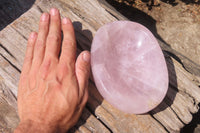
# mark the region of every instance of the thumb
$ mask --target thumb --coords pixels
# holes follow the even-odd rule
[[[88,93],[88,81],[90,73],[90,55],[89,51],[84,51],[82,52],[81,52],[77,59],[75,66],[75,70],[77,79],[78,80],[79,88],[79,98],[80,100],[83,99],[83,96],[88,94],[85,93]]]

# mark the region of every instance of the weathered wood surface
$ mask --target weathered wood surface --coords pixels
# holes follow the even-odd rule
[[[103,0],[41,0],[33,1],[32,8],[29,2],[30,9],[26,12],[27,8],[21,9],[26,4],[25,0],[12,1],[18,4],[19,11],[15,9],[17,15],[13,17],[2,15],[1,14],[7,14],[8,9],[2,10],[0,8],[0,14],[4,20],[9,19],[5,17],[14,18],[24,11],[25,13],[6,27],[6,21],[0,20],[3,24],[0,33],[0,132],[11,132],[15,127],[19,121],[17,114],[17,106],[16,102],[17,92],[17,87],[24,56],[28,36],[31,31],[37,31],[39,18],[42,12],[47,12],[52,7],[57,7],[60,11],[62,17],[66,16],[71,18],[75,28],[79,52],[84,49],[89,50],[94,35],[97,29],[104,24],[112,21],[128,19],[121,15]],[[200,89],[198,85],[200,81],[200,77],[196,76],[185,70],[182,64],[175,59],[168,50],[167,52],[164,51],[169,73],[169,80],[170,80],[168,92],[163,102],[154,110],[146,114],[140,115],[126,114],[114,108],[100,96],[94,84],[92,77],[90,79],[89,90],[90,96],[86,107],[79,121],[75,127],[70,130],[70,132],[85,133],[96,132],[105,133],[110,132],[121,133],[154,132],[152,133],[179,132],[181,128],[192,120],[192,114],[198,112],[198,105],[200,102]],[[15,7],[11,5],[11,9]]]

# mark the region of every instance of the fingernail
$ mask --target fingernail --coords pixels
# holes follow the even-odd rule
[[[42,22],[43,21],[46,21],[48,19],[48,15],[45,13],[43,13],[41,17]]]
[[[50,12],[51,15],[55,16],[58,12],[59,11],[55,8],[52,8]]]
[[[87,62],[90,62],[90,54],[88,52],[84,52],[86,53],[83,53],[83,60]]]
[[[69,24],[71,21],[69,18],[63,18],[63,24]]]

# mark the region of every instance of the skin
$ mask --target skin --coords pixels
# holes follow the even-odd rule
[[[71,20],[67,18],[61,19],[58,9],[52,8],[49,13],[43,13],[40,19],[39,26],[39,33],[32,32],[28,40],[27,48],[19,83],[18,96],[18,113],[20,118],[20,122],[14,133],[33,133],[31,132],[38,133],[46,133],[65,132],[75,124],[79,118],[88,98],[88,81],[90,70],[90,53],[87,51],[83,51],[76,60],[76,44],[73,26]],[[61,40],[61,29],[63,32],[63,40]]]

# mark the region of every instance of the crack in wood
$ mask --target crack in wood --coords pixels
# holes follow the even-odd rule
[[[14,102],[17,102],[17,98],[9,88],[7,87],[3,81],[0,81],[0,91],[1,89],[0,96],[1,94],[0,100],[2,97],[2,99],[11,105],[9,101],[7,100],[11,100],[11,103],[14,99]],[[9,96],[10,95],[12,96]]]
[[[179,90],[179,93],[183,93],[183,94],[188,96],[188,97],[192,98],[193,104],[194,105],[196,105],[200,103],[200,102],[198,103],[194,97],[185,90],[183,91],[184,90]]]
[[[119,18],[108,10],[106,9],[105,9],[107,12],[117,20],[119,20]]]
[[[5,47],[0,43],[0,47],[5,51],[12,57],[16,60],[16,57]]]
[[[18,66],[16,66],[10,61],[2,54],[0,52],[0,56],[1,56],[14,68],[20,73],[21,73],[20,69],[18,68],[16,67]]]
[[[17,28],[14,28],[12,24],[11,27],[11,28],[15,30],[18,34],[22,36],[22,38],[24,38],[27,42],[28,38],[27,37],[23,35],[19,30],[18,32]]]
[[[81,14],[83,12],[81,11],[75,7],[73,7],[69,5],[62,1],[59,1],[61,6],[64,8],[68,8],[72,13],[80,18],[83,22],[84,24],[84,22],[90,25],[91,25],[90,21],[86,18],[88,17],[86,17]],[[90,26],[94,28],[96,27],[94,26]],[[96,28],[95,30],[97,30]]]
[[[179,121],[185,125],[186,123],[183,122],[183,121],[179,116],[174,110],[173,108],[169,106],[169,107],[176,116],[178,119],[179,120],[181,120]],[[167,103],[166,102],[166,104],[167,104]]]
[[[113,132],[108,126],[109,125],[107,125],[95,114],[91,108],[86,105],[86,107],[92,115],[94,115],[100,123],[108,129],[110,133],[114,133]]]
[[[35,4],[40,13],[41,13],[45,12],[41,9],[43,8],[40,8],[40,6],[36,4]]]
[[[170,133],[168,129],[158,120],[153,116],[154,115],[150,113],[150,116],[163,127],[166,132]]]

